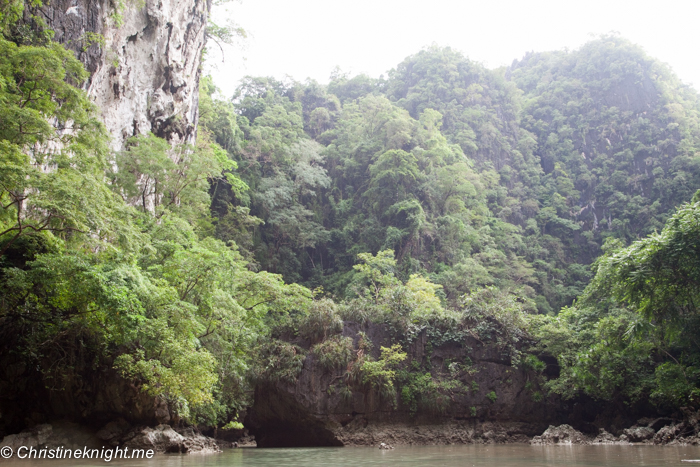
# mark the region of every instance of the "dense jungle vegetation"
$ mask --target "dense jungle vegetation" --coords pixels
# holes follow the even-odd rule
[[[531,53],[504,69],[489,70],[448,48],[429,47],[406,59],[381,79],[335,72],[327,85],[248,77],[230,99],[220,96],[210,78],[201,79],[198,143],[175,146],[150,134],[131,138],[122,152],[112,152],[98,113],[79,86],[88,76],[79,60],[45,34],[32,34],[18,26],[21,4],[2,8],[0,48],[0,355],[24,362],[35,377],[57,391],[86,368],[110,367],[148,393],[162,397],[187,421],[223,426],[250,402],[250,387],[257,381],[294,381],[306,351],[280,339],[289,334],[305,337],[329,369],[355,361],[349,380],[395,395],[413,411],[444,400],[420,401],[426,389],[443,395],[460,389],[428,367],[405,364],[400,340],[378,360],[356,354],[338,334],[343,320],[385,322],[407,340],[425,328],[436,341],[457,340],[467,331],[495,341],[515,364],[542,369],[535,355],[554,354],[561,367],[560,377],[541,383],[544,389],[572,399],[581,395],[625,404],[649,400],[661,411],[699,402],[700,349],[696,340],[700,294],[700,199],[692,197],[700,185],[700,100],[696,91],[684,85],[664,66],[621,37],[604,36],[572,52]]]

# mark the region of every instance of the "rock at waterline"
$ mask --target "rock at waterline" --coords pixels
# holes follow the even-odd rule
[[[75,423],[64,421],[56,421],[51,424],[41,424],[25,430],[17,434],[12,434],[5,437],[0,442],[0,447],[8,446],[16,450],[21,446],[30,447],[48,447],[49,449],[61,447],[68,449],[76,449],[86,447],[90,449],[100,449],[103,444],[101,440],[95,436],[93,432],[88,428]]]
[[[630,428],[623,430],[624,435],[632,442],[640,442],[651,439],[655,436],[655,432],[652,428],[648,427],[641,427],[635,426]]]
[[[79,449],[85,447],[89,449],[99,449],[106,446],[113,448],[118,446],[136,449],[152,450],[159,453],[212,453],[221,451],[215,440],[205,436],[191,428],[180,429],[176,431],[168,425],[160,425],[154,428],[144,427],[131,427],[124,419],[119,419],[107,424],[95,434],[90,428],[75,423],[62,421],[55,421],[50,424],[41,424],[17,434],[7,435],[0,443],[0,447],[8,446],[16,450],[21,446],[30,447],[46,447],[50,449],[60,447],[67,449]]]
[[[377,447],[381,450],[390,450],[394,449],[394,447],[389,445],[385,443],[380,443],[379,447]]]
[[[173,428],[168,425],[160,425],[154,428],[145,428],[137,430],[130,439],[123,444],[126,447],[133,449],[151,449],[158,453],[197,453],[220,452],[221,450],[214,439],[204,436],[200,434],[191,428],[187,428],[178,433]]]
[[[531,444],[536,445],[565,444],[590,444],[590,439],[569,425],[564,424],[557,427],[550,425],[548,429],[540,436],[535,436],[530,442]]]

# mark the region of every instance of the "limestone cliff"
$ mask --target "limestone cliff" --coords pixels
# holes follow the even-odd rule
[[[468,370],[455,372],[451,377],[462,389],[442,392],[448,401],[442,408],[420,407],[415,412],[407,405],[398,386],[395,402],[381,396],[366,385],[348,383],[351,392],[342,390],[350,370],[341,367],[331,371],[322,367],[313,351],[306,355],[299,377],[292,383],[276,381],[257,384],[254,405],[249,410],[244,424],[251,429],[259,447],[373,445],[383,442],[394,444],[434,444],[524,442],[543,431],[548,425],[565,419],[569,408],[557,398],[541,395],[536,372],[514,364],[495,344],[470,337],[462,340],[440,343],[430,340],[425,330],[403,347],[408,353],[407,368],[418,363],[429,369],[433,377],[446,376],[450,362],[470,362]],[[378,358],[380,346],[389,346],[397,341],[388,325],[370,323],[363,325],[345,322],[341,336],[352,339],[356,353],[361,338],[367,337],[373,344],[373,358]],[[291,340],[303,349],[311,346],[299,338]],[[426,400],[439,394],[422,394]]]
[[[205,42],[205,33],[209,4],[204,0],[163,0],[129,1],[122,7],[116,6],[109,0],[51,0],[34,12],[46,22],[47,27],[55,32],[54,39],[73,50],[92,75],[85,85],[89,95],[100,110],[103,120],[113,137],[113,148],[119,149],[128,137],[150,131],[173,142],[193,142],[198,121],[198,89],[201,57]],[[104,37],[104,42],[96,41],[91,34],[99,34]]]

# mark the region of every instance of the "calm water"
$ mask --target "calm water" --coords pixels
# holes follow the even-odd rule
[[[322,448],[260,449],[250,448],[227,450],[223,453],[211,455],[159,455],[150,460],[129,461],[125,460],[106,462],[102,460],[10,460],[0,461],[2,467],[65,466],[175,467],[249,467],[258,466],[285,467],[355,467],[435,466],[454,467],[485,466],[512,467],[519,466],[615,466],[691,466],[700,464],[681,462],[682,459],[700,459],[700,447],[616,446],[571,446],[485,445],[461,446],[440,446],[400,447],[390,451],[381,451],[376,448]]]

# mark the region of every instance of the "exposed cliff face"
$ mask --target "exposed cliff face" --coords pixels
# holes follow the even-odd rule
[[[198,118],[198,90],[201,56],[205,41],[205,31],[209,4],[204,0],[146,0],[144,4],[128,1],[118,20],[114,15],[118,12],[109,0],[52,0],[40,9],[39,14],[45,18],[48,27],[55,31],[54,39],[73,49],[92,75],[87,85],[87,92],[100,110],[103,120],[113,137],[113,148],[120,149],[127,138],[150,131],[173,142],[193,142]],[[104,45],[89,41],[90,33],[101,34],[104,38]]]
[[[420,409],[413,414],[399,396],[396,406],[367,387],[354,386],[351,396],[338,390],[343,381],[346,370],[326,371],[311,352],[306,358],[302,370],[295,384],[274,383],[262,384],[256,387],[254,405],[249,411],[245,423],[255,435],[258,447],[306,446],[332,446],[376,444],[383,441],[393,444],[437,444],[524,441],[541,432],[551,423],[564,418],[562,405],[557,399],[534,396],[537,388],[537,377],[533,372],[514,367],[494,345],[486,345],[472,337],[460,343],[453,342],[432,347],[424,331],[414,339],[407,351],[409,360],[416,362],[429,361],[434,373],[446,367],[449,362],[462,362],[470,358],[473,370],[456,377],[468,390],[454,391],[446,409],[433,411]],[[345,323],[342,335],[353,338],[354,348],[358,348],[361,330],[373,343],[374,358],[379,358],[379,346],[389,346],[392,342],[390,330],[386,326],[371,324],[362,327],[354,323]]]
[[[39,424],[61,419],[85,423],[96,428],[118,417],[122,417],[134,424],[154,425],[171,422],[172,418],[167,404],[160,399],[152,397],[119,376],[115,370],[107,367],[93,368],[90,355],[81,355],[74,360],[74,372],[70,374],[52,375],[45,375],[9,356],[0,358],[0,437]],[[47,358],[46,368],[50,366],[51,359]]]

